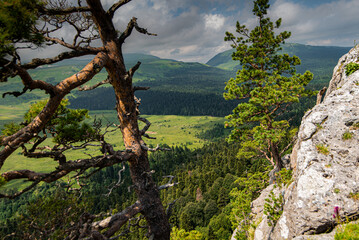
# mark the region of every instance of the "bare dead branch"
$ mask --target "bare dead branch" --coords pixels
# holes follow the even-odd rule
[[[108,56],[104,53],[98,53],[96,57],[79,72],[68,78],[67,78],[55,86],[55,96],[51,96],[44,108],[33,121],[23,128],[14,134],[10,136],[4,138],[0,140],[0,145],[5,147],[0,151],[0,169],[7,157],[15,151],[18,147],[27,142],[35,136],[36,136],[39,131],[41,131],[54,113],[64,97],[68,93],[73,89],[83,84],[92,79],[94,75],[98,73],[101,70],[108,60]]]
[[[104,48],[98,48],[87,46],[88,47],[83,47],[76,45],[71,44],[66,42],[62,39],[60,39],[58,38],[45,36],[44,39],[50,42],[56,43],[65,47],[73,50],[78,51],[87,52],[85,51],[94,52],[100,52],[104,50]]]
[[[45,130],[43,130],[44,136],[42,137],[38,137],[38,138],[35,143],[34,143],[32,148],[28,151],[30,152],[34,152],[39,145],[44,142],[47,138],[47,136]]]
[[[111,236],[115,233],[130,219],[142,211],[142,206],[140,202],[137,200],[134,204],[128,207],[119,213],[115,214],[114,215],[103,220],[92,223],[91,228],[92,226],[92,230],[96,231],[100,231],[107,228],[111,228],[110,229],[106,231],[104,235],[107,237]]]
[[[265,158],[272,164],[273,167],[274,165],[274,163],[272,158],[268,156],[267,152],[262,150],[259,148],[254,148],[257,150],[262,153]]]
[[[148,139],[153,139],[153,140],[158,138],[154,137],[152,137],[145,133],[145,134],[142,135],[142,136],[147,138]]]
[[[136,65],[131,68],[128,72],[128,73],[132,78],[134,74],[136,71],[137,71],[141,64],[142,63],[138,61]]]
[[[146,87],[134,86],[133,89],[133,91],[144,90],[149,90],[150,88],[151,87]]]
[[[114,14],[119,8],[128,3],[132,1],[130,0],[122,0],[112,5],[112,7],[108,10],[107,14],[112,18],[113,18]]]
[[[161,190],[166,189],[170,187],[172,187],[178,184],[178,182],[174,182],[172,183],[173,180],[175,176],[169,175],[167,176],[163,176],[163,178],[169,178],[169,180],[167,184],[162,185],[158,187],[158,190]]]
[[[138,118],[137,116],[138,120],[144,123],[145,123],[145,124],[144,128],[140,131],[141,135],[144,135],[151,125],[151,122],[150,122],[145,118],[138,116]]]
[[[87,91],[95,89],[100,86],[106,84],[110,83],[110,80],[108,76],[106,79],[92,86],[81,86],[77,89],[80,91]]]
[[[82,51],[73,51],[60,53],[60,54],[52,58],[48,58],[42,59],[36,58],[34,59],[30,62],[21,66],[22,68],[27,69],[34,69],[40,66],[45,65],[52,64],[64,60],[73,58],[88,55],[94,55],[101,51],[102,48],[97,48],[97,50],[96,51],[92,51],[89,49]]]
[[[118,171],[118,179],[117,183],[116,183],[111,187],[109,188],[109,192],[104,196],[109,197],[113,190],[114,189],[122,185],[123,183],[121,175],[122,172],[125,171],[125,164],[122,164],[123,168]]]
[[[52,158],[58,161],[60,165],[65,163],[66,162],[66,158],[65,155],[63,155],[62,151],[52,151],[46,152],[48,151],[38,152],[27,152],[25,147],[23,152],[24,156],[28,157],[29,158]]]
[[[178,199],[175,199],[175,200],[168,204],[166,211],[167,218],[169,219],[172,213],[172,209],[174,205]]]
[[[160,151],[172,151],[172,149],[168,148],[163,148],[159,146],[159,144],[155,147],[157,148],[150,148],[143,144],[141,144],[142,149],[146,150],[147,151],[153,152]]]
[[[14,97],[18,97],[22,95],[27,92],[28,88],[24,87],[22,92],[17,91],[11,92],[6,92],[2,94],[2,98],[5,98],[6,95],[13,95]]]
[[[90,8],[88,7],[69,7],[64,9],[60,8],[40,8],[39,10],[41,14],[52,15],[65,15],[73,13],[86,12],[90,12]]]
[[[127,235],[130,233],[132,233],[131,228],[131,227],[142,228],[148,228],[148,226],[146,225],[144,226],[140,225],[140,221],[145,217],[142,215],[140,215],[140,216],[129,219],[128,222],[127,228],[119,234],[108,239],[111,240],[117,240],[119,237]]]
[[[93,78],[96,74],[100,72],[106,63],[108,59],[108,57],[105,53],[101,52],[99,53],[98,53],[96,57],[79,72],[56,85],[56,88],[60,90],[65,94],[66,94],[75,88],[87,82]]]
[[[34,181],[31,185],[16,193],[12,195],[0,194],[0,198],[4,198],[13,199],[32,189],[41,181],[39,180],[35,180],[37,181]]]
[[[73,191],[80,192],[80,197],[82,194],[82,192],[81,191],[84,186],[87,186],[87,184],[84,184],[80,182],[80,179],[78,175],[75,176],[75,177],[77,185],[80,187],[78,188],[73,188],[70,186],[74,185],[69,182],[72,180],[69,180],[73,178],[69,178],[67,184],[68,185],[67,190],[69,192]]]
[[[128,25],[126,29],[121,35],[119,38],[120,44],[123,44],[127,38],[131,35],[132,31],[134,28],[140,33],[148,35],[157,36],[157,34],[149,33],[146,29],[139,27],[137,22],[137,18],[133,17],[128,24]]]
[[[9,182],[9,181],[17,179],[26,179],[34,182],[31,186],[25,189],[20,192],[13,195],[0,195],[0,198],[4,198],[4,197],[12,199],[31,189],[41,181],[47,182],[48,183],[53,182],[65,176],[69,173],[73,171],[78,170],[84,171],[90,168],[102,168],[114,165],[122,162],[127,161],[134,157],[134,154],[126,152],[122,152],[118,151],[115,155],[107,156],[99,156],[89,159],[82,159],[74,161],[68,161],[63,164],[58,166],[56,170],[50,173],[41,173],[28,170],[9,171],[1,174],[5,181]]]
[[[83,145],[77,146],[69,145],[69,147],[73,150],[85,149],[85,148],[89,146],[94,147],[98,147],[102,146],[98,144],[86,143],[81,144]]]
[[[10,68],[14,71],[15,75],[21,76],[20,77],[24,86],[23,91],[21,92],[8,92],[3,94],[3,98],[4,97],[8,94],[15,95],[13,96],[17,97],[23,94],[28,90],[32,90],[37,89],[43,90],[51,96],[55,95],[56,90],[54,86],[44,81],[38,80],[33,80],[29,73],[25,69],[21,67],[16,64],[10,64]]]

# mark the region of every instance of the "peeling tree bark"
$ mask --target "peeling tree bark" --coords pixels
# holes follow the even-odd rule
[[[142,138],[146,130],[140,130],[138,124],[138,112],[134,94],[135,90],[143,90],[148,88],[137,88],[133,86],[132,79],[134,72],[141,66],[139,62],[127,72],[122,53],[122,46],[134,29],[143,34],[154,35],[139,27],[136,18],[132,18],[120,37],[113,24],[112,19],[116,10],[132,0],[119,0],[106,12],[103,8],[100,0],[86,0],[88,6],[71,7],[66,9],[41,9],[41,13],[49,15],[64,15],[82,12],[91,14],[92,20],[98,30],[103,46],[96,48],[88,46],[81,46],[69,43],[57,38],[45,37],[45,39],[53,44],[59,44],[72,50],[68,52],[64,52],[53,58],[43,59],[33,59],[30,63],[14,67],[21,78],[25,88],[21,94],[25,93],[27,89],[41,89],[50,95],[47,105],[31,123],[13,135],[0,139],[0,146],[4,146],[0,152],[0,170],[5,160],[19,147],[30,140],[43,129],[66,95],[75,88],[81,86],[90,80],[105,67],[109,78],[103,83],[110,83],[114,89],[116,97],[116,108],[124,143],[127,150],[123,157],[115,156],[111,159],[102,158],[104,162],[97,162],[81,167],[87,160],[75,162],[67,162],[59,166],[58,172],[43,174],[28,170],[14,171],[3,173],[2,177],[8,180],[23,178],[27,179],[35,184],[40,181],[51,182],[77,169],[88,169],[88,167],[96,167],[100,168],[124,161],[129,161],[131,177],[138,200],[131,208],[123,211],[120,219],[116,221],[103,235],[96,231],[92,234],[101,238],[110,237],[131,217],[139,213],[143,214],[148,224],[150,238],[158,240],[170,240],[170,227],[166,213],[160,199],[158,187],[153,180],[148,158],[147,149]],[[42,65],[54,63],[62,60],[90,54],[97,54],[95,58],[78,73],[64,80],[55,86],[40,80],[32,80],[26,70],[36,68]]]
[[[53,94],[49,99],[45,107],[35,119],[29,124],[27,126],[16,133],[8,137],[1,139],[1,145],[5,147],[0,152],[0,170],[3,165],[5,160],[21,145],[27,142],[34,137],[34,135],[40,132],[44,127],[51,117],[55,112],[60,104],[62,100],[70,91],[79,86],[87,82],[93,78],[102,68],[108,59],[107,55],[103,53],[100,53],[78,73],[64,80],[54,87],[52,88]],[[19,76],[22,77],[25,86],[31,82],[29,78],[30,76],[24,74]]]
[[[170,228],[166,214],[161,202],[158,189],[151,176],[147,152],[141,146],[142,142],[141,135],[138,125],[137,119],[136,104],[134,100],[134,93],[132,83],[132,76],[126,70],[121,50],[122,42],[120,42],[112,22],[112,14],[107,14],[103,9],[99,0],[87,0],[91,9],[96,9],[92,13],[96,24],[99,30],[101,39],[108,53],[110,60],[105,66],[109,76],[110,82],[115,90],[116,100],[116,108],[126,149],[131,149],[136,157],[129,162],[131,176],[138,199],[142,206],[142,213],[147,221],[149,228],[149,236],[153,235],[155,240],[170,239]]]

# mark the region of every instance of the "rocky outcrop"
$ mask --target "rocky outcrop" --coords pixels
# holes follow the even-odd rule
[[[358,46],[352,48],[349,52],[340,58],[337,65],[334,69],[332,78],[329,84],[329,86],[325,96],[325,98],[331,94],[334,91],[343,86],[346,81],[347,83],[347,77],[345,73],[345,67],[348,63],[353,62],[358,62],[359,50]]]
[[[333,218],[334,207],[338,206],[340,209],[339,213],[341,219],[359,219],[359,202],[355,196],[359,196],[359,83],[359,70],[349,76],[345,75],[345,66],[350,62],[359,62],[359,47],[357,46],[339,60],[338,65],[334,68],[333,76],[323,102],[317,105],[306,113],[302,120],[298,135],[298,140],[291,155],[291,162],[294,180],[283,192],[284,200],[283,212],[275,227],[269,227],[266,223],[266,218],[260,210],[254,210],[255,219],[262,219],[255,231],[254,239],[273,239],[277,240],[284,239],[334,239],[334,233],[329,233],[336,226],[337,220]],[[269,191],[264,191],[260,198],[265,198]],[[314,236],[322,233],[328,233],[324,235]],[[256,207],[256,202],[252,205]]]

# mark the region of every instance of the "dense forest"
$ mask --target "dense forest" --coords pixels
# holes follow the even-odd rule
[[[230,217],[233,209],[230,194],[233,189],[246,189],[239,177],[245,177],[249,174],[262,171],[268,165],[264,162],[254,162],[238,161],[235,150],[239,147],[235,144],[229,144],[221,140],[218,142],[209,144],[200,149],[192,150],[185,147],[173,147],[172,151],[155,153],[150,155],[151,167],[155,172],[154,176],[159,185],[167,183],[168,179],[162,177],[170,174],[175,176],[174,181],[178,183],[175,187],[162,191],[161,196],[166,206],[175,201],[170,220],[172,226],[190,232],[196,229],[202,237],[198,239],[226,239],[231,235],[233,228],[237,225],[237,220]],[[22,196],[16,201],[4,200],[0,202],[2,228],[0,230],[2,236],[13,233],[17,229],[15,236],[10,236],[5,239],[27,239],[27,235],[38,238],[63,239],[67,229],[73,222],[79,221],[82,215],[88,212],[99,214],[109,208],[114,213],[133,203],[135,199],[131,186],[128,169],[123,173],[121,186],[114,188],[109,195],[110,188],[118,181],[118,173],[122,166],[113,166],[97,173],[87,180],[83,181],[84,186],[81,192],[66,192],[66,183],[60,183],[41,186],[31,193]],[[131,232],[120,239],[142,239],[146,232],[145,230],[138,230],[135,226],[130,228]],[[65,216],[71,207],[72,214],[62,220],[61,216]],[[206,133],[216,138],[224,137],[220,135]],[[51,231],[55,226],[56,232]],[[124,232],[128,226],[123,228]],[[33,227],[35,221],[37,225]]]
[[[336,47],[316,47],[283,42],[291,36],[287,30],[278,34],[275,30],[281,26],[281,18],[274,23],[267,17],[268,0],[254,0],[253,14],[258,18],[258,26],[251,31],[237,22],[237,33],[243,36],[237,38],[227,31],[225,41],[231,42],[234,49],[218,54],[205,64],[164,59],[149,55],[135,54],[122,55],[122,46],[133,31],[150,36],[156,35],[139,26],[134,16],[123,31],[115,29],[113,20],[115,12],[130,1],[118,1],[105,11],[100,0],[79,1],[68,9],[40,1],[25,1],[26,8],[12,1],[19,13],[29,18],[15,25],[16,16],[9,16],[10,21],[1,19],[6,13],[6,5],[0,3],[0,30],[7,24],[15,29],[14,33],[7,28],[0,35],[7,41],[0,41],[0,52],[2,92],[4,99],[1,110],[8,115],[1,120],[0,152],[2,172],[0,176],[0,237],[5,240],[29,239],[166,239],[181,240],[229,240],[235,230],[237,240],[250,239],[253,225],[250,220],[251,203],[269,183],[285,184],[291,181],[291,171],[286,165],[303,114],[315,104],[317,91],[327,85],[338,57],[349,49]],[[215,116],[217,122],[210,120],[210,128],[195,132],[200,147],[194,148],[192,142],[168,145],[159,141],[159,145],[146,144],[146,139],[158,133],[149,130],[150,124],[142,115]],[[29,50],[37,46],[58,44],[72,51],[60,54],[52,59],[35,59],[28,63],[21,63],[16,41],[28,43]],[[45,166],[39,170],[19,170],[8,161],[8,156],[11,162],[15,158],[42,160]],[[276,208],[277,201],[284,201],[272,192],[265,208],[269,224],[275,224],[280,215]],[[114,110],[119,122],[104,123],[96,117],[91,126],[88,111]],[[51,37],[56,31],[61,31],[64,22],[77,30],[72,43],[66,43],[63,38]],[[110,216],[121,216],[102,227],[99,222]],[[117,130],[116,140],[115,144],[106,138]],[[191,134],[192,129],[176,126],[176,130]],[[10,115],[15,108],[24,112],[24,116]],[[38,29],[38,19],[44,22],[43,29]],[[103,47],[90,44],[102,40]],[[24,84],[23,92],[19,92],[18,83]],[[95,90],[84,92],[91,84]],[[83,150],[82,155],[70,151]],[[92,60],[85,55],[96,55]],[[76,26],[81,19],[82,26]],[[163,127],[169,127],[164,120]],[[70,58],[80,57],[79,61]],[[54,29],[46,28],[50,24]],[[29,180],[25,184],[21,179]],[[200,128],[193,124],[192,128]]]
[[[190,149],[185,146],[171,147],[171,151],[150,154],[151,169],[155,172],[153,176],[158,185],[166,184],[170,177],[164,178],[169,175],[174,176],[173,181],[178,184],[171,188],[161,191],[161,198],[165,206],[171,208],[170,221],[173,239],[228,239],[239,222],[246,220],[238,216],[246,216],[250,210],[250,202],[257,197],[261,189],[267,185],[269,180],[267,175],[270,169],[265,159],[259,160],[238,159],[237,154],[239,143],[228,143],[223,139],[229,134],[229,130],[218,124],[208,131],[203,131],[197,136],[212,142],[199,149]],[[23,195],[15,200],[0,200],[0,235],[8,239],[62,239],[76,222],[81,222],[83,217],[88,213],[97,214],[98,219],[105,217],[104,212],[110,208],[112,213],[116,213],[135,202],[136,198],[131,188],[130,173],[127,165],[125,165],[126,170],[121,172],[122,166],[113,166],[100,171],[87,179],[81,179],[82,191],[70,191],[67,183],[62,181],[55,183],[41,185],[32,192]],[[140,92],[136,96],[141,99],[141,113],[146,114],[201,115],[224,116],[230,112],[238,102],[225,101],[220,94],[208,92],[200,93],[157,90]],[[113,109],[115,105],[113,90],[109,88],[99,88],[91,92],[78,93],[75,98],[70,98],[72,108],[84,107],[93,110]],[[292,126],[299,126],[303,113],[314,104],[316,98],[304,98],[289,108],[279,119],[290,119]],[[138,218],[123,227],[120,239],[142,239],[146,236],[145,223],[142,218]],[[323,86],[323,81],[310,86],[313,90]],[[246,232],[238,233],[238,239],[246,239]],[[114,187],[119,179],[119,171],[121,174],[121,185]],[[3,193],[11,193],[15,190],[8,189]],[[245,215],[238,214],[239,208]],[[35,99],[41,98],[33,94]],[[96,101],[101,96],[102,101]]]
[[[142,104],[141,107],[141,113],[148,115],[170,115],[199,116],[201,115],[206,116],[218,116],[223,117],[231,111],[237,103],[235,101],[231,102],[225,101],[221,95],[213,93],[190,93],[171,91],[158,91],[154,90],[152,91],[146,91],[140,92],[135,96],[140,99]],[[115,105],[114,91],[109,88],[99,88],[89,92],[84,93],[80,92],[77,98],[70,98],[71,108],[85,108],[91,110],[112,110]],[[101,101],[98,101],[98,97],[101,97]]]
[[[172,239],[228,239],[240,221],[245,220],[238,217],[238,207],[247,215],[250,210],[250,202],[258,196],[260,190],[268,184],[268,176],[262,173],[268,173],[270,168],[265,160],[259,160],[238,159],[237,154],[239,143],[228,143],[224,139],[231,131],[217,124],[210,130],[201,133],[197,136],[210,142],[200,149],[190,149],[185,146],[172,147],[170,152],[157,152],[150,155],[151,168],[155,172],[153,176],[158,185],[166,184],[169,179],[162,176],[174,176],[173,181],[178,184],[161,192],[161,199],[166,207],[171,206],[171,215]],[[41,239],[62,239],[74,223],[79,221],[88,213],[98,214],[99,219],[106,215],[100,215],[108,209],[115,213],[132,204],[137,199],[131,189],[130,173],[127,165],[125,171],[121,173],[121,185],[114,187],[119,179],[119,173],[123,166],[113,166],[100,171],[89,178],[81,180],[82,187],[81,191],[69,191],[69,185],[65,182],[42,185],[30,193],[23,195],[16,200],[0,200],[0,208],[1,236],[8,236],[4,239],[31,239],[35,237]],[[137,97],[141,99],[141,113],[146,114],[201,115],[224,116],[230,112],[238,103],[234,101],[225,101],[221,95],[209,91],[201,93],[157,90],[155,86],[153,91],[138,92]],[[74,97],[70,98],[72,108],[84,107],[93,110],[113,109],[115,105],[113,90],[109,88],[98,88],[93,91],[84,93],[80,92]],[[289,108],[279,119],[290,119],[292,126],[299,126],[303,113],[314,104],[316,98],[304,98]],[[146,223],[140,217],[122,228],[123,235],[119,239],[143,239],[146,234],[146,229],[139,227]],[[311,89],[320,89],[327,80],[323,75],[323,80],[311,85]],[[239,239],[246,239],[246,233],[238,233]],[[4,193],[10,193],[15,190],[7,189]],[[152,83],[144,81],[140,83],[146,85]],[[103,101],[95,101],[100,96]],[[41,98],[33,94],[34,99]],[[31,99],[31,95],[24,95]]]

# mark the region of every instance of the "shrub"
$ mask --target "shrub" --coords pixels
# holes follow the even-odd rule
[[[348,76],[355,72],[355,71],[359,70],[359,64],[357,63],[352,62],[348,64],[347,64],[345,68],[346,74]]]
[[[285,168],[282,169],[282,170],[275,174],[276,175],[276,179],[278,186],[287,186],[291,184],[293,180],[292,177],[292,170],[288,170]]]
[[[278,196],[275,195],[273,190],[272,190],[269,195],[269,197],[265,199],[264,210],[264,214],[267,215],[268,221],[267,219],[268,226],[275,226],[277,222],[281,216],[283,211],[283,206],[284,202],[283,195],[281,194]]]

